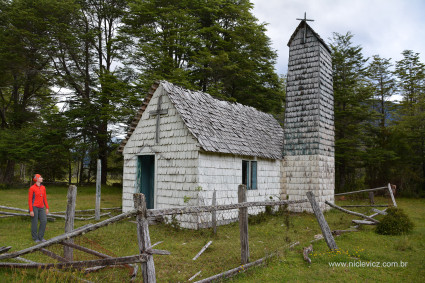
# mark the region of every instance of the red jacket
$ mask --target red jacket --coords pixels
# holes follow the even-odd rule
[[[46,189],[43,185],[37,186],[37,184],[34,184],[34,185],[30,187],[29,192],[28,199],[28,203],[30,212],[33,211],[33,206],[40,208],[43,208],[45,205],[48,210],[49,208],[46,196]]]

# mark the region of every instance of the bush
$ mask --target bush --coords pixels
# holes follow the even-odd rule
[[[381,222],[377,225],[376,229],[376,233],[383,235],[399,235],[407,233],[411,231],[414,227],[413,223],[410,219],[404,212],[402,209],[394,207],[387,209],[387,215],[385,215]]]

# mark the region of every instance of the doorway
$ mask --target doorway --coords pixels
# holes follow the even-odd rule
[[[155,175],[155,155],[143,155],[138,157],[138,176],[139,192],[144,194],[146,201],[147,209],[154,209],[154,197]]]

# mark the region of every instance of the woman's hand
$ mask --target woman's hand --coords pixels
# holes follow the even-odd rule
[[[46,214],[49,214],[49,209],[46,209]]]
[[[34,212],[32,210],[30,213],[31,218],[32,217],[34,217]]]

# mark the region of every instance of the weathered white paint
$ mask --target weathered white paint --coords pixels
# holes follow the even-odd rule
[[[170,101],[167,95],[163,95],[161,109],[168,109],[168,114],[160,116],[160,139],[159,144],[155,143],[156,118],[149,115],[149,111],[156,110],[159,95],[164,93],[161,85],[156,91],[153,96],[137,127],[125,146],[123,153],[124,157],[123,188],[123,212],[133,209],[133,195],[137,190],[136,186],[137,170],[137,156],[149,154],[150,155],[155,154],[155,193],[154,208],[161,208],[184,205],[184,196],[193,197],[197,183],[197,161],[199,149],[199,144],[188,131],[183,121]]]
[[[257,160],[257,190],[249,190],[247,196],[249,201],[261,201],[273,199],[278,200],[280,195],[281,187],[281,161],[262,158],[239,156],[228,154],[212,153],[201,151],[199,144],[189,131],[169,99],[163,92],[162,86],[159,86],[153,96],[138,125],[124,148],[123,201],[123,212],[133,209],[133,194],[138,192],[136,187],[137,169],[137,157],[141,155],[150,155],[155,154],[155,188],[154,207],[159,209],[176,206],[197,205],[211,205],[213,191],[217,190],[217,204],[224,204],[237,203],[237,189],[242,180],[242,160]],[[185,215],[176,217],[185,228],[198,228],[202,226],[209,226],[211,222],[211,215],[200,214],[196,215]],[[155,144],[156,117],[149,117],[149,111],[156,110],[159,94],[163,94],[161,109],[168,109],[168,115],[161,115],[160,122],[160,144]],[[237,218],[237,211],[226,211],[217,215],[219,224],[227,223]],[[250,212],[255,214],[259,209],[252,208]]]

